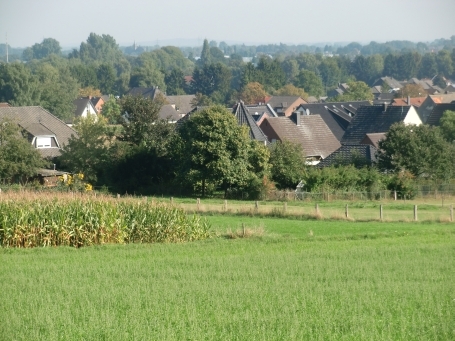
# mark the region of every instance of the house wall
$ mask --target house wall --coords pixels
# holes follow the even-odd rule
[[[413,106],[411,106],[403,122],[408,125],[409,124],[419,125],[422,124],[422,121],[419,115],[416,110]]]

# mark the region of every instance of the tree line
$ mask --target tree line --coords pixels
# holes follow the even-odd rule
[[[436,53],[431,52],[403,51],[383,54],[359,55],[354,56],[342,55],[327,56],[323,53],[296,53],[287,55],[277,54],[273,57],[264,53],[256,55],[252,62],[244,62],[242,56],[234,51],[226,58],[227,45],[209,43],[205,39],[198,60],[191,55],[185,55],[180,48],[170,46],[143,52],[136,56],[125,55],[112,36],[91,33],[85,42],[64,57],[59,42],[49,37],[23,51],[24,63],[0,63],[0,100],[16,106],[31,105],[41,105],[59,118],[69,119],[73,112],[73,100],[79,96],[107,94],[122,96],[132,87],[149,87],[156,86],[168,95],[196,94],[196,105],[220,104],[230,106],[241,98],[248,103],[262,99],[269,95],[322,96],[342,82],[350,82],[354,90],[345,98],[337,98],[333,100],[358,99],[371,100],[371,95],[367,88],[381,76],[390,76],[400,80],[416,77],[436,78],[440,87],[445,87],[444,78],[454,78],[455,50],[449,43]]]

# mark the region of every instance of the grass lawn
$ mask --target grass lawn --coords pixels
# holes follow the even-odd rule
[[[455,223],[410,223],[329,221],[213,215],[208,217],[217,236],[206,241],[182,244],[106,245],[78,249],[70,248],[0,249],[0,339],[5,340],[455,340]],[[249,229],[258,231],[258,237],[230,239],[225,237],[227,230],[241,229],[242,224]]]

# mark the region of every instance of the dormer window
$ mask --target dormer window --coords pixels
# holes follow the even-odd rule
[[[50,148],[52,144],[51,141],[52,138],[50,137],[37,137],[36,142],[36,148]]]
[[[60,147],[56,138],[56,136],[52,136],[47,135],[49,136],[37,136],[33,138],[32,143],[33,146],[38,149],[47,148],[60,148]]]

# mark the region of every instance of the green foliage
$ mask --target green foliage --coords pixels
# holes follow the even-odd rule
[[[15,106],[24,106],[35,105],[39,103],[41,92],[39,83],[29,70],[26,65],[18,62],[6,64],[0,64],[0,102],[7,102]]]
[[[304,175],[302,179],[304,186],[304,192],[311,192],[319,193],[324,192],[335,192],[339,191],[344,192],[372,192],[385,189],[387,182],[385,176],[380,173],[375,167],[369,167],[357,168],[353,165],[344,165],[335,167],[313,168],[309,169]]]
[[[25,49],[23,53],[23,60],[27,61],[31,61],[33,59],[42,59],[47,57],[52,54],[61,55],[61,49],[60,45],[58,41],[52,38],[45,38],[41,43],[37,43],[30,47]]]
[[[156,144],[155,137],[157,133],[157,127],[156,123],[159,119],[159,113],[164,102],[164,97],[159,96],[154,99],[148,98],[141,96],[123,96],[119,102],[121,109],[122,115],[125,115],[125,119],[121,122],[124,130],[122,140],[126,141],[135,145],[142,146],[149,148]]]
[[[297,86],[304,89],[308,94],[314,96],[319,97],[324,94],[324,89],[321,78],[317,76],[315,72],[303,69],[302,69],[297,77]]]
[[[166,84],[166,94],[169,95],[183,95],[187,92],[185,92],[186,85],[184,77],[184,73],[180,69],[174,68],[173,69],[166,73],[164,80]]]
[[[448,110],[443,113],[443,115],[440,120],[440,126],[441,132],[446,141],[453,143],[455,140],[455,111],[452,111]]]
[[[181,140],[180,145],[179,158],[181,162],[179,173],[187,182],[193,186],[200,182],[202,196],[206,195],[206,189],[209,184],[221,187],[225,192],[232,188],[239,188],[245,186],[250,178],[249,150],[251,145],[250,140],[245,127],[240,127],[235,118],[228,110],[220,106],[213,106],[192,115],[179,130]]]
[[[74,128],[77,132],[78,136],[72,136],[67,144],[63,147],[61,155],[59,159],[63,167],[73,173],[84,173],[85,179],[91,183],[96,183],[100,174],[104,171],[109,159],[108,149],[110,141],[107,131],[106,123],[102,117],[94,117],[90,115],[85,118],[80,119],[75,123]]]
[[[218,100],[225,101],[230,89],[230,84],[232,75],[228,67],[220,63],[214,64],[205,64],[201,67],[197,67],[194,69],[191,87],[193,93],[200,93],[207,96],[211,96],[214,101]],[[215,95],[219,96],[217,99]]]
[[[27,248],[31,247],[64,246],[78,247],[109,243],[136,243],[181,242],[198,240],[207,238],[209,226],[207,222],[197,216],[189,216],[180,208],[159,204],[126,201],[118,202],[111,200],[84,200],[80,199],[68,200],[29,200],[24,199],[16,201],[0,201],[0,246],[5,247],[16,247]],[[23,214],[26,209],[27,215]]]
[[[122,109],[120,104],[118,100],[113,95],[109,95],[109,100],[103,104],[102,109],[102,115],[107,119],[109,124],[121,124],[122,120],[121,113],[122,113]]]
[[[378,165],[382,170],[398,173],[402,171],[408,171],[414,176],[427,178],[437,180],[450,179],[454,172],[453,161],[455,154],[454,146],[446,141],[444,139],[439,128],[426,125],[406,125],[403,123],[395,123],[386,134],[386,138],[379,142],[378,161]]]
[[[387,189],[397,192],[397,198],[402,199],[412,199],[416,196],[417,192],[417,188],[415,184],[415,177],[411,173],[407,171],[403,171],[392,175],[389,180],[387,187]]]
[[[362,101],[367,100],[372,101],[374,97],[369,87],[365,82],[359,81],[351,81],[347,83],[349,87],[346,92],[331,99],[331,101],[337,102],[348,101]]]
[[[271,180],[275,182],[277,187],[281,189],[295,188],[305,174],[307,168],[304,155],[304,152],[301,144],[294,143],[287,141],[278,142],[271,144],[270,149]]]
[[[42,168],[46,166],[47,162],[43,160],[39,152],[28,142],[26,138],[22,136],[19,126],[13,121],[6,119],[0,120],[0,181],[4,183],[17,182],[23,182],[28,180],[28,177],[35,175],[38,168]]]

